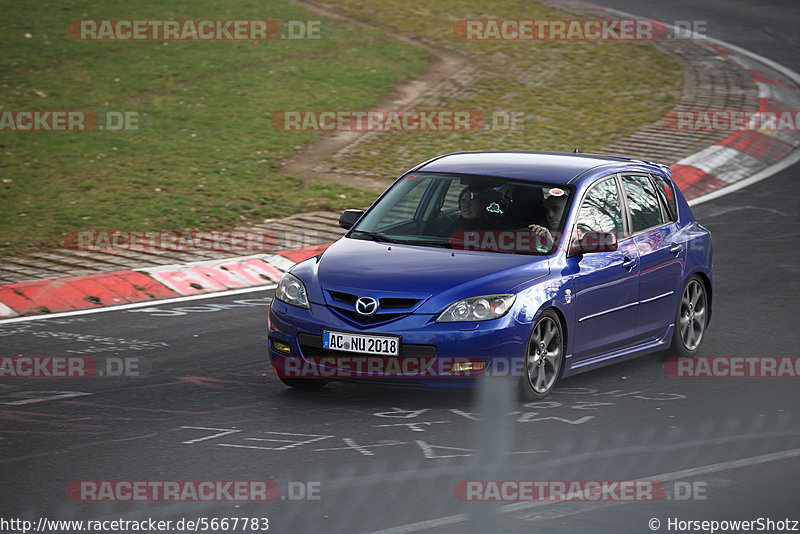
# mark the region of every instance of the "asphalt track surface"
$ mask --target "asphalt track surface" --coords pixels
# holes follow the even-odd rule
[[[568,379],[544,402],[536,404],[505,403],[501,391],[447,392],[381,388],[357,384],[330,384],[323,392],[305,393],[288,389],[266,370],[265,315],[271,289],[243,294],[76,316],[0,324],[2,355],[95,357],[107,375],[116,373],[121,360],[140,376],[75,379],[4,379],[0,384],[0,519],[173,519],[268,517],[271,532],[556,532],[651,532],[650,520],[659,519],[661,531],[668,531],[668,520],[800,520],[800,383],[797,379],[672,378],[659,356],[649,356]],[[714,242],[714,312],[702,353],[709,356],[800,356],[798,288],[800,230],[798,164],[762,182],[693,208],[698,219],[712,231]],[[800,3],[720,2],[661,4],[657,2],[607,1],[603,5],[662,20],[707,20],[710,35],[752,50],[800,72],[796,24],[800,19]],[[657,480],[668,493],[657,502],[463,503],[454,497],[454,484],[468,479],[553,480]],[[76,502],[66,493],[70,482],[84,480],[271,480],[279,485],[282,496],[270,503]],[[296,500],[301,484],[318,499]]]

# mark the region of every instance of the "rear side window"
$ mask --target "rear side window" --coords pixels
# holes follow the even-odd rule
[[[638,175],[622,175],[623,189],[630,214],[631,222],[631,232],[636,233],[659,225],[664,222],[660,203],[656,192],[648,176]]]
[[[658,175],[651,175],[654,181],[660,194],[668,209],[668,217],[673,221],[677,221],[677,208],[674,189],[671,182],[665,178]]]

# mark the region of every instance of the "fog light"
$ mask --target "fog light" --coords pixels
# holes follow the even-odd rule
[[[271,340],[272,346],[274,350],[282,354],[291,356],[291,347],[287,344],[279,341]]]
[[[486,363],[483,361],[477,361],[452,362],[450,372],[478,372],[483,371],[486,367]]]

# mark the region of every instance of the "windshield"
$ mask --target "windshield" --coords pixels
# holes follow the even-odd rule
[[[385,242],[505,253],[550,254],[559,240],[572,194],[571,187],[554,184],[478,176],[464,176],[420,173],[409,175],[399,182],[383,197],[351,232],[350,237]]]

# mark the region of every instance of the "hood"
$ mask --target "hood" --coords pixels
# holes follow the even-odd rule
[[[291,272],[305,283],[311,302],[319,304],[330,302],[330,294],[324,291],[340,291],[362,296],[385,297],[410,297],[420,300],[414,312],[435,314],[456,300],[477,295],[505,293],[517,286],[549,274],[548,260],[544,256],[457,250],[434,247],[380,243],[365,240],[342,238],[325,251],[321,257],[310,259],[295,266]]]

